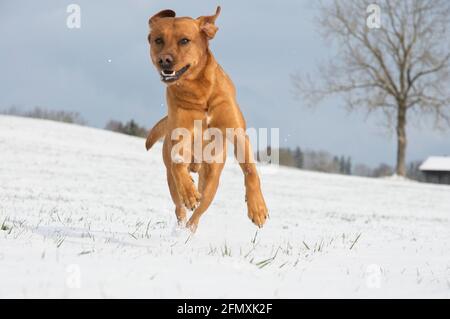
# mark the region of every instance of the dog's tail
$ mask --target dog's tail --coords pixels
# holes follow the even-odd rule
[[[146,140],[146,146],[147,152],[155,143],[166,135],[167,120],[167,116],[163,118],[150,130]]]

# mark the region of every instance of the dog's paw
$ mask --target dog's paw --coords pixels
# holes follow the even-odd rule
[[[191,233],[195,233],[198,227],[198,224],[199,220],[191,217],[187,223],[186,224],[186,229],[188,229]]]
[[[182,228],[184,228],[186,225],[187,220],[186,217],[182,217],[184,218],[177,218],[177,222],[176,223],[177,227]]]
[[[187,235],[190,235],[191,233],[186,227],[186,221],[183,225],[178,222],[174,224],[172,231],[172,236],[175,237],[179,238],[183,238]]]
[[[198,206],[200,201],[201,195],[198,191],[193,181],[189,180],[187,180],[182,183],[181,183],[179,189],[178,187],[178,192],[181,199],[186,208],[193,210]]]
[[[246,197],[248,212],[248,216],[251,221],[257,226],[261,228],[265,223],[268,216],[268,210],[263,197],[261,193],[257,192],[258,193],[247,193]]]

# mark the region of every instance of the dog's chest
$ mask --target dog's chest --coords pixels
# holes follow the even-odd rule
[[[212,115],[207,113],[206,114],[206,124],[209,128],[210,126],[210,125],[212,121]]]

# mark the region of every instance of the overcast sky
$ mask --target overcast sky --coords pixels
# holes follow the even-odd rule
[[[166,113],[164,87],[149,60],[147,37],[149,16],[162,9],[171,8],[180,16],[197,16],[214,13],[216,4],[222,5],[222,12],[216,23],[220,29],[211,45],[216,58],[232,78],[237,88],[239,103],[250,127],[280,128],[281,146],[294,146],[352,156],[354,161],[374,165],[384,162],[394,165],[395,153],[395,138],[382,124],[382,118],[375,116],[367,119],[364,113],[347,113],[339,100],[331,101],[313,110],[306,108],[303,102],[294,98],[289,75],[295,72],[308,72],[314,74],[315,66],[332,55],[332,48],[318,36],[314,18],[316,13],[310,1],[283,1],[279,0],[237,1],[134,0],[130,1],[93,0],[75,1],[54,0],[26,1],[0,0],[0,109],[16,104],[26,109],[36,106],[77,111],[93,126],[103,127],[109,119],[127,120],[132,118],[149,128]],[[419,128],[409,126],[408,160],[417,160],[432,155],[450,155],[450,132],[436,132],[425,122]],[[81,5],[81,29],[70,29],[66,27],[67,5],[74,3]]]

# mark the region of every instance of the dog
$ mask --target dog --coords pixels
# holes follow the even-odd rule
[[[226,136],[227,128],[237,129],[244,134],[241,139],[237,134],[227,138],[233,144],[235,156],[242,154],[238,160],[244,175],[248,216],[256,226],[262,227],[268,216],[268,210],[261,190],[260,181],[253,157],[252,150],[248,137],[245,133],[246,123],[236,100],[236,92],[232,81],[216,61],[209,47],[209,41],[213,39],[218,29],[215,23],[222,9],[218,6],[214,15],[199,17],[195,19],[190,17],[177,17],[173,10],[164,10],[152,16],[148,22],[150,31],[148,36],[151,60],[161,77],[161,81],[166,85],[166,95],[168,110],[167,116],[162,119],[150,130],[146,142],[147,151],[157,140],[164,138],[163,149],[163,158],[167,173],[167,180],[178,223],[186,227],[194,233],[197,229],[200,218],[210,205],[216,193],[221,173],[225,164],[227,139],[220,141],[222,147],[215,155],[219,160],[214,161],[196,160],[192,154],[193,144],[191,138],[173,137],[174,130],[182,129],[193,135],[195,121],[202,123],[206,128],[213,128]],[[190,174],[195,171],[199,176],[197,188]],[[186,209],[193,210],[192,216],[187,220]],[[204,150],[211,143],[202,138]],[[179,161],[181,157],[188,160]]]

